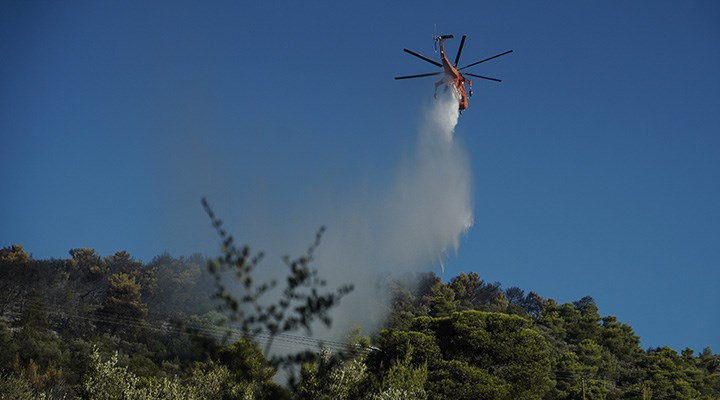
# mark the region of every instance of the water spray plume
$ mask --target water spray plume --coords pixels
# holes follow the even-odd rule
[[[473,225],[471,178],[467,155],[463,148],[453,137],[459,114],[456,100],[450,91],[438,95],[437,100],[423,114],[418,130],[418,138],[415,150],[411,157],[399,166],[389,186],[374,196],[357,196],[341,214],[337,221],[330,221],[328,235],[319,249],[317,260],[323,273],[336,282],[354,282],[356,290],[335,311],[335,331],[340,332],[359,322],[366,331],[374,330],[383,320],[387,310],[384,284],[393,278],[410,273],[426,271],[438,266],[443,269],[448,254],[458,250],[460,238]]]

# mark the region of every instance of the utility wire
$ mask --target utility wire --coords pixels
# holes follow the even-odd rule
[[[25,310],[31,310],[76,320],[83,320],[88,322],[110,324],[132,328],[143,328],[165,333],[190,335],[189,329],[199,336],[221,340],[230,337],[243,337],[242,331],[235,326],[204,325],[200,326],[185,325],[185,330],[172,321],[139,321],[133,318],[105,312],[101,310],[95,310],[88,314],[79,313],[76,309],[68,305],[53,304],[49,306],[35,305],[26,305]],[[272,338],[274,346],[292,349],[323,348],[337,352],[364,350],[362,348],[346,343],[330,340],[324,340],[306,336],[285,333],[273,335],[267,333],[249,334],[248,336],[260,344],[267,344]],[[23,312],[16,310],[6,310],[5,315],[22,316]]]

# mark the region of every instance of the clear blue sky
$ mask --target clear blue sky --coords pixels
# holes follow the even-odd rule
[[[472,164],[475,225],[462,240],[458,254],[448,260],[445,280],[462,271],[476,271],[486,280],[531,290],[563,302],[593,295],[603,315],[614,315],[633,326],[645,345],[720,349],[720,74],[720,7],[717,2],[445,2],[231,2],[5,1],[0,4],[0,168],[0,246],[21,242],[36,258],[65,257],[69,248],[92,247],[104,256],[123,249],[145,262],[165,250],[174,255],[215,252],[217,241],[199,204],[206,195],[240,238],[252,243],[257,231],[268,237],[312,237],[313,228],[327,222],[309,220],[303,209],[333,206],[333,193],[364,193],[359,189],[383,180],[413,144],[422,107],[432,94],[432,80],[393,81],[395,75],[432,72],[433,67],[400,51],[404,46],[434,57],[431,36],[435,24],[440,33],[469,34],[461,63],[468,63],[513,48],[514,54],[474,67],[471,72],[502,78],[504,83],[476,82],[474,95],[456,130]],[[452,55],[458,40],[447,44]]]

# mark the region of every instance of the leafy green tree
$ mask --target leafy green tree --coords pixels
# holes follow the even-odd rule
[[[555,384],[552,389],[550,398],[558,400],[568,400],[581,398],[582,388],[582,381],[588,374],[587,367],[581,363],[576,353],[572,352],[565,352],[552,361],[553,377]]]
[[[23,245],[19,244],[14,244],[0,249],[0,264],[24,264],[29,261],[29,257],[28,253],[23,250]]]
[[[194,368],[190,377],[184,380],[174,377],[142,377],[135,374],[126,367],[120,365],[117,353],[104,361],[96,348],[92,353],[90,366],[78,391],[81,399],[94,400],[98,399],[109,400],[145,400],[168,399],[206,400],[223,399],[232,400],[236,399],[251,400],[264,397],[257,397],[254,393],[255,384],[247,382],[238,382],[231,371],[226,366],[213,363],[198,365]]]
[[[23,367],[18,364],[16,358],[16,362],[12,367],[16,377],[20,378],[32,388],[32,390],[40,395],[55,394],[62,396],[63,392],[69,391],[69,389],[64,383],[64,374],[61,368],[56,367],[52,361],[47,367],[43,368],[32,359]]]
[[[548,392],[552,383],[549,376],[550,368],[547,345],[542,336],[532,328],[530,321],[520,317],[503,314],[474,311],[464,311],[443,318],[419,317],[414,320],[410,332],[387,332],[381,335],[380,347],[384,352],[391,351],[393,342],[399,345],[404,338],[408,349],[412,351],[413,364],[417,366],[427,363],[428,373],[426,388],[429,398],[455,398],[540,399]]]
[[[0,374],[0,399],[27,400],[36,400],[39,398],[48,398],[38,394],[29,381],[22,375]]]
[[[343,400],[357,398],[360,389],[358,385],[365,378],[366,366],[362,357],[353,357],[345,360],[339,357],[333,357],[327,350],[323,350],[315,361],[303,364],[301,368],[301,379],[297,391],[298,398],[302,400]]]
[[[218,351],[216,357],[218,363],[226,367],[230,373],[230,379],[238,385],[244,387],[250,388],[256,398],[278,398],[286,396],[281,388],[272,379],[276,371],[264,357],[261,350],[252,341],[247,338],[241,338],[229,346],[221,347]]]
[[[570,311],[566,320],[568,335],[568,341],[572,343],[578,343],[585,339],[590,339],[598,343],[600,332],[600,323],[601,319],[593,297],[587,296],[573,303],[575,312]],[[561,309],[561,316],[565,312],[564,305]]]
[[[643,352],[640,346],[640,340],[629,325],[618,322],[614,316],[603,317],[599,344],[603,347],[604,357],[606,361],[603,373],[604,377],[614,383],[609,388],[608,398],[620,398],[627,397],[627,391],[630,386],[640,381],[643,375],[639,367],[640,362],[643,356]]]
[[[72,271],[83,280],[89,282],[98,281],[105,277],[110,270],[102,258],[96,253],[94,249],[86,248],[78,248],[70,250],[71,259],[68,260],[68,264],[71,270]]]
[[[632,388],[631,393],[648,395],[653,399],[696,399],[701,400],[717,399],[718,393],[702,393],[697,381],[692,376],[698,371],[687,363],[673,349],[665,347],[649,350],[641,363],[646,376],[643,382],[635,384]]]
[[[710,348],[706,347],[700,355],[695,360],[696,367],[701,371],[700,375],[701,383],[701,392],[705,395],[714,395],[720,397],[720,355],[716,354],[713,354]]]
[[[564,339],[567,343],[575,345],[585,339],[598,340],[600,331],[600,327],[599,323],[600,319],[596,305],[591,297],[586,297],[575,303],[566,303],[556,307],[559,316],[562,320],[564,333]]]
[[[370,354],[368,363],[373,371],[378,371],[385,373],[388,367],[400,360],[410,359],[414,367],[420,367],[424,365],[428,365],[437,360],[442,358],[441,350],[433,333],[429,332],[389,330],[382,330],[377,338],[380,351],[376,351]]]
[[[33,261],[29,257],[27,253],[22,249],[22,245],[12,245],[7,247],[0,249],[0,315],[20,312],[27,296],[40,278]]]
[[[618,322],[614,316],[609,316],[602,319],[602,328],[600,332],[600,344],[617,358],[626,368],[638,362],[642,354],[642,350],[640,346],[640,339],[635,334],[630,326],[626,324]]]
[[[108,276],[110,272],[108,267],[104,260],[96,253],[94,249],[86,248],[70,249],[70,259],[66,261],[66,266],[68,271],[69,279],[72,283],[74,295],[76,302],[85,306],[91,305],[98,306],[105,298],[108,287]]]
[[[104,260],[105,269],[112,273],[122,272],[130,274],[143,270],[143,263],[133,259],[127,251],[119,251],[114,254],[105,258]]]
[[[417,300],[416,296],[409,290],[398,282],[396,281],[391,283],[389,289],[391,302],[390,307],[390,312],[386,322],[385,326],[392,329],[405,329],[409,328],[411,321],[417,314],[417,310],[415,303]]]
[[[541,312],[544,299],[536,293],[531,291],[525,298],[522,304],[524,310],[534,318],[538,318]]]
[[[430,293],[426,295],[423,301],[429,311],[429,315],[435,317],[443,317],[451,315],[457,308],[457,304],[455,300],[455,293],[452,288],[439,282],[438,282],[430,288]]]
[[[504,296],[508,304],[507,308],[507,312],[513,314],[517,314],[522,315],[528,313],[525,309],[525,304],[526,298],[523,290],[517,287],[512,287],[504,290]]]
[[[608,395],[610,383],[614,378],[617,367],[616,360],[613,356],[608,354],[600,345],[589,339],[585,339],[577,345],[577,352],[579,361],[583,366],[583,378],[585,382],[585,387],[586,395],[593,399],[599,399],[604,400]]]
[[[64,361],[64,356],[61,347],[61,343],[58,337],[51,329],[47,316],[44,303],[39,293],[34,290],[30,295],[20,321],[20,328],[14,339],[19,356],[19,362],[23,365],[27,365],[32,361],[44,368],[53,364],[57,365]]]
[[[499,311],[496,302],[502,292],[499,283],[487,283],[480,279],[478,273],[472,272],[468,274],[461,273],[450,281],[449,285],[455,293],[459,306],[457,311],[469,310],[471,309],[485,311]]]
[[[429,375],[427,389],[431,398],[435,399],[482,400],[506,400],[515,399],[512,394],[512,388],[510,384],[501,378],[493,375],[486,369],[474,367],[467,362],[459,360],[442,360],[433,365]]]
[[[462,271],[459,275],[451,279],[449,283],[449,286],[454,293],[453,298],[457,300],[459,311],[466,310],[475,309],[478,304],[478,291],[484,283],[476,272],[471,272],[467,275]]]
[[[92,359],[89,371],[87,372],[79,389],[79,393],[82,399],[92,400],[96,399],[117,400],[129,400],[159,398],[157,391],[143,387],[143,381],[141,378],[129,371],[127,367],[122,367],[118,365],[118,356],[116,352],[108,361],[103,361],[97,349],[92,353]]]
[[[110,278],[106,298],[102,307],[97,314],[98,319],[111,331],[125,337],[134,338],[139,334],[144,326],[144,322],[148,312],[148,308],[146,304],[141,301],[141,290],[139,285],[131,275],[123,272],[114,273]]]
[[[379,390],[367,397],[373,400],[389,400],[393,399],[402,400],[423,400],[427,399],[427,394],[425,388],[428,372],[427,364],[425,363],[417,367],[412,364],[412,352],[407,352],[405,358],[401,360],[395,360],[382,378],[382,382]]]

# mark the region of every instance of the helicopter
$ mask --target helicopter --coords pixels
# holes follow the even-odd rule
[[[453,64],[451,64],[446,55],[444,48],[444,40],[455,38],[454,35],[433,35],[436,52],[438,44],[440,48],[441,61],[440,63],[404,47],[403,51],[430,63],[443,69],[443,71],[422,74],[401,76],[394,77],[397,80],[409,79],[439,75],[443,75],[442,79],[435,83],[435,97],[437,97],[437,89],[444,84],[447,89],[452,88],[458,103],[458,108],[460,112],[468,108],[468,97],[473,95],[472,86],[472,81],[466,78],[460,71],[487,61],[503,56],[512,52],[511,50],[472,63],[460,68],[457,67],[467,35],[463,35]],[[492,81],[501,82],[500,79],[474,74],[466,72],[465,75]],[[468,85],[468,91],[466,95],[465,83]]]

